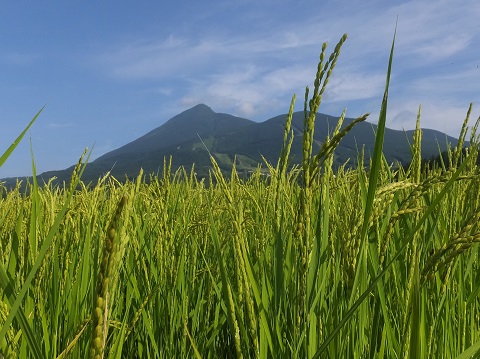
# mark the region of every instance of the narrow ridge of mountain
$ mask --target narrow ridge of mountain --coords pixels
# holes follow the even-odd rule
[[[211,108],[203,104],[199,104],[173,117],[162,125],[133,141],[117,149],[107,153],[97,159],[99,162],[129,153],[148,153],[167,148],[192,140],[198,139],[198,136],[212,135],[216,136],[231,132],[255,123],[253,121],[227,114],[219,113],[214,112]]]
[[[142,167],[145,174],[162,174],[164,158],[172,157],[172,171],[184,166],[189,171],[193,165],[199,177],[207,176],[211,168],[210,154],[214,156],[221,169],[228,173],[236,160],[236,167],[239,172],[250,172],[266,160],[271,163],[276,163],[280,154],[287,114],[276,116],[260,123],[223,113],[217,113],[204,104],[199,104],[173,117],[155,129],[127,144],[103,155],[87,165],[82,179],[87,182],[96,180],[108,172],[120,180],[136,177]],[[348,162],[348,166],[356,166],[358,153],[364,149],[366,162],[373,153],[377,125],[367,122],[357,124],[341,141],[334,154],[334,166],[337,167]],[[407,164],[411,159],[410,145],[413,141],[413,131],[402,131],[385,128],[384,155],[389,163]],[[446,150],[448,144],[455,147],[458,140],[439,131],[425,129],[422,138],[422,157],[431,158]],[[304,117],[303,111],[293,113],[292,128],[294,135],[290,156],[290,164],[300,164],[302,157],[302,136]],[[318,150],[327,136],[331,134],[337,123],[338,117],[318,113],[315,124],[314,151]],[[64,170],[43,172],[38,178],[42,182],[56,176],[58,182],[68,182],[74,166]],[[12,187],[15,183],[16,179],[7,179],[7,186]],[[345,118],[343,128],[355,119]]]

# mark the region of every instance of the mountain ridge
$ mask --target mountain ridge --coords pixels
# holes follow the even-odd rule
[[[211,108],[204,104],[199,104],[173,117],[160,126],[159,126],[142,136],[122,146],[99,157],[95,160],[102,160],[127,152],[131,152],[134,146],[136,152],[149,152],[163,148],[167,148],[173,145],[190,140],[209,132],[218,135],[226,131],[232,130],[243,126],[256,123],[250,120],[228,114],[216,113]],[[183,126],[182,134],[172,133],[177,131],[178,126]],[[158,136],[163,139],[163,143],[157,143]]]
[[[195,170],[200,177],[207,176],[211,167],[210,153],[214,156],[221,169],[227,172],[232,169],[233,163],[237,158],[236,168],[240,172],[250,172],[263,162],[264,157],[269,163],[276,163],[281,150],[287,113],[275,116],[262,122],[255,122],[248,119],[214,111],[205,104],[199,104],[174,116],[161,125],[132,141],[99,157],[87,165],[82,178],[86,182],[93,181],[110,171],[112,175],[121,180],[135,177],[142,167],[146,174],[157,174],[162,172],[164,159],[172,156],[172,171],[184,166],[189,171],[195,162]],[[368,122],[360,122],[341,141],[335,152],[334,165],[337,167],[345,163],[349,166],[355,166],[358,152],[364,147],[366,159],[373,153],[376,125]],[[409,143],[413,143],[414,130],[402,131],[385,128],[384,154],[389,163],[398,162],[402,164],[409,162],[411,157]],[[439,131],[428,129],[424,129],[422,139],[422,154],[425,159],[439,154],[447,148],[447,141],[454,147],[458,140]],[[304,117],[303,111],[293,112],[292,127],[294,135],[291,151],[291,164],[300,163],[302,155],[302,133]],[[335,128],[338,118],[334,116],[318,113],[315,124],[314,151],[319,149],[324,140]],[[68,181],[74,167],[70,165],[68,169],[44,172],[37,177],[46,182],[53,177],[57,177],[56,182]],[[352,122],[354,118],[345,118],[343,127]],[[12,179],[5,179],[8,183],[12,185]]]

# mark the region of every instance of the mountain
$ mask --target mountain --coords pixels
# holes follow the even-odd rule
[[[253,159],[258,162],[262,161],[260,153],[270,162],[276,162],[281,151],[284,126],[287,115],[285,114],[270,119],[254,126],[245,127],[234,133],[227,134],[218,139],[215,150],[221,153],[238,153]],[[350,166],[354,166],[358,154],[364,145],[366,160],[373,155],[373,151],[377,126],[367,122],[361,122],[354,126],[352,130],[343,138],[335,152],[335,165],[339,166],[348,161]],[[398,162],[402,164],[410,163],[411,158],[409,143],[413,143],[413,129],[407,132],[385,128],[384,153],[388,163]],[[456,146],[458,140],[439,131],[423,129],[422,140],[422,154],[426,159],[439,154],[439,146],[442,151],[447,148],[447,143]],[[338,118],[324,114],[318,113],[316,118],[314,139],[317,151],[326,137],[331,134],[337,123]],[[302,157],[302,139],[304,111],[293,113],[292,128],[294,132],[294,139],[291,151],[291,159],[298,164]],[[342,127],[343,129],[355,119],[346,118]]]
[[[85,182],[94,181],[109,171],[118,179],[134,178],[142,167],[145,174],[162,174],[164,159],[172,156],[172,171],[183,166],[189,171],[194,163],[197,176],[207,176],[211,165],[209,153],[214,156],[222,170],[229,172],[236,157],[238,172],[254,170],[263,161],[263,157],[272,164],[277,162],[282,145],[286,114],[280,115],[260,123],[227,114],[214,112],[211,108],[203,104],[199,104],[175,116],[163,124],[141,137],[117,149],[107,153],[88,164],[82,178]],[[334,165],[339,166],[348,161],[348,166],[355,166],[358,152],[364,147],[367,161],[372,154],[375,140],[375,133],[377,126],[367,122],[360,122],[341,141],[335,152]],[[407,164],[411,158],[409,143],[413,143],[413,131],[400,131],[386,128],[385,132],[384,153],[389,163],[397,162]],[[424,129],[422,139],[422,154],[424,158],[430,158],[439,154],[439,149],[445,151],[449,142],[454,147],[458,140],[439,131]],[[293,163],[300,163],[302,156],[302,134],[304,114],[301,110],[293,114],[292,125],[294,136],[290,158]],[[339,118],[318,113],[315,125],[314,147],[318,150],[328,134],[332,132]],[[44,182],[55,176],[59,182],[68,181],[73,170],[74,165],[65,170],[44,172],[39,176]],[[352,122],[353,118],[345,118],[343,128]],[[9,179],[6,186],[11,185],[13,180]]]
[[[182,144],[187,142],[200,140],[198,136],[221,136],[227,134],[256,123],[252,121],[226,114],[216,113],[209,107],[203,104],[199,104],[190,109],[179,114],[169,120],[161,126],[151,131],[145,135],[129,143],[98,158],[96,161],[101,162],[111,159],[116,159],[120,156],[136,153],[151,153],[172,147],[177,147]]]

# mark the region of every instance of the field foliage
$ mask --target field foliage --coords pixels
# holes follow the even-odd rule
[[[336,129],[315,154],[312,142],[315,116],[346,35],[328,58],[323,45],[312,94],[306,88],[302,166],[291,168],[288,158],[293,134],[290,127],[295,97],[286,120],[283,149],[276,164],[265,163],[269,175],[259,169],[248,180],[240,179],[235,171],[224,177],[213,156],[211,177],[201,180],[182,170],[172,173],[166,160],[162,177],[145,177],[141,172],[136,180],[121,184],[107,174],[96,183],[85,184],[79,179],[89,157],[83,154],[70,183],[62,187],[29,183],[27,193],[19,188],[4,193],[0,202],[0,357],[11,358],[227,358],[469,358],[480,350],[480,195],[479,171],[476,163],[479,141],[476,121],[467,135],[471,106],[465,119],[458,146],[449,150],[448,163],[422,167],[420,109],[409,168],[387,164],[382,154],[393,46],[390,57],[374,156],[366,160],[360,151],[358,168],[331,170],[335,147],[354,124],[367,119],[367,114],[342,129],[343,114]],[[25,131],[0,160],[1,165],[24,135]],[[467,138],[469,148],[461,150]]]

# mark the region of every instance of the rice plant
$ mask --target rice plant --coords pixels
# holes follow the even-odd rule
[[[345,112],[318,150],[313,144],[315,117],[346,38],[345,34],[328,57],[323,45],[311,95],[307,87],[304,101],[303,158],[299,166],[291,166],[289,156],[294,134],[290,127],[296,99],[294,95],[285,124],[283,147],[276,164],[264,162],[270,177],[263,176],[260,169],[244,181],[234,169],[228,177],[223,174],[213,156],[210,178],[202,180],[182,169],[174,173],[165,159],[163,176],[138,175],[137,180],[121,183],[108,174],[89,186],[79,180],[89,158],[86,151],[81,157],[68,186],[38,185],[34,176],[24,192],[20,187],[7,191],[0,201],[0,357],[9,358],[335,358],[468,358],[480,354],[480,265],[480,184],[477,163],[479,143],[478,119],[471,128],[467,149],[463,151],[472,109],[468,108],[457,146],[449,151],[448,166],[422,167],[420,109],[412,147],[412,162],[406,169],[388,164],[381,153],[388,106],[388,91],[393,62],[394,41],[392,46],[372,159],[359,152],[357,168],[333,170],[334,150],[351,128],[368,117],[368,113],[344,127]],[[36,118],[0,159],[2,165]]]

